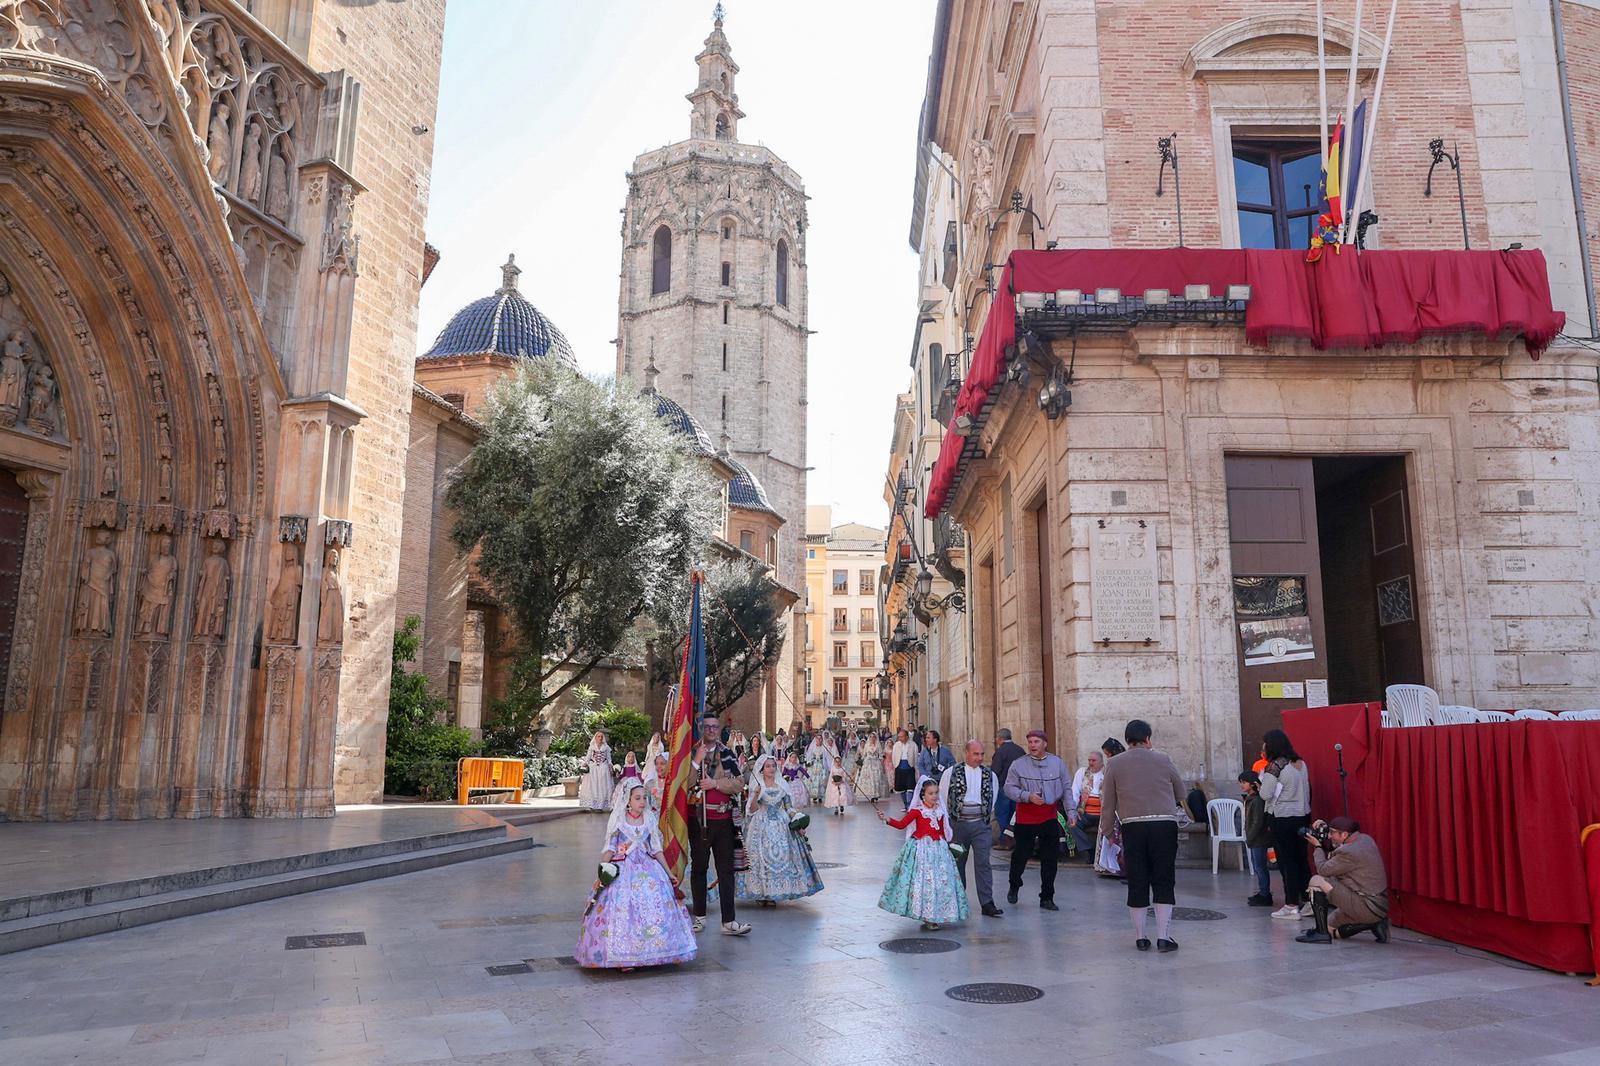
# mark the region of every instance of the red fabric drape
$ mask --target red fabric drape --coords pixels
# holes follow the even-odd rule
[[[1133,297],[1152,287],[1180,294],[1187,284],[1209,284],[1219,297],[1229,284],[1250,284],[1253,296],[1246,310],[1246,339],[1262,347],[1279,338],[1308,339],[1315,348],[1369,348],[1391,343],[1413,343],[1425,334],[1480,333],[1495,337],[1521,336],[1535,359],[1565,326],[1565,315],[1552,309],[1545,259],[1540,251],[1387,251],[1328,253],[1312,265],[1299,250],[1172,249],[1080,249],[1014,252],[1008,259],[954,411],[975,418],[999,382],[1015,337],[1014,294],[1114,287]],[[926,514],[933,517],[942,509],[956,478],[961,448],[942,448],[930,485]]]
[[[1296,751],[1305,760],[1312,791],[1313,816],[1326,819],[1342,813],[1342,794],[1337,770],[1339,753],[1333,745],[1342,744],[1351,815],[1365,828],[1373,827],[1372,806],[1373,775],[1368,772],[1381,726],[1381,704],[1369,703],[1283,711],[1281,715],[1283,727]]]

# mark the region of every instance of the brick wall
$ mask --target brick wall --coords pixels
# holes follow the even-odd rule
[[[405,466],[394,459],[408,444],[419,291],[433,139],[412,129],[435,124],[445,0],[411,0],[405,4],[316,4],[308,52],[310,62],[320,70],[345,69],[364,86],[353,171],[366,188],[356,207],[356,229],[361,234],[360,277],[356,284],[347,397],[368,414],[358,431],[350,516],[355,525],[355,546],[347,556],[346,600],[352,623],[346,629],[335,757],[335,786],[337,802],[368,802],[381,794],[390,651],[400,556]]]
[[[1591,262],[1600,270],[1600,9],[1591,1],[1584,3],[1563,2],[1562,8],[1573,124],[1584,199]],[[1600,334],[1600,323],[1590,330],[1591,335]]]

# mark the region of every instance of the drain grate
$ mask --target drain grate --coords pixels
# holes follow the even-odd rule
[[[316,934],[286,937],[285,950],[328,948],[350,946],[363,946],[367,944],[364,932]]]
[[[956,941],[942,938],[924,937],[905,937],[887,940],[879,943],[881,949],[894,953],[914,955],[945,953],[959,949],[962,945]]]
[[[1185,907],[1175,907],[1173,913],[1173,919],[1183,921],[1206,921],[1221,920],[1227,918],[1227,913],[1208,909]]]
[[[844,868],[847,864],[832,862],[815,862],[814,865],[819,869],[831,869]]]
[[[498,965],[490,965],[485,968],[489,976],[506,976],[532,973],[534,969],[526,962],[514,964]]]
[[[946,990],[946,996],[957,1001],[982,1004],[1012,1004],[1029,1002],[1041,998],[1044,994],[1042,989],[1030,985],[1001,983],[974,983],[955,986]]]

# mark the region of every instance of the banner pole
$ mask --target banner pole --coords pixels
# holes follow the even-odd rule
[[[1356,102],[1363,5],[1363,0],[1357,0],[1352,27],[1344,116],[1345,129],[1341,152],[1340,168],[1341,220],[1339,234],[1339,244],[1347,243],[1350,230],[1351,206],[1349,202],[1349,151],[1352,140],[1351,128]]]
[[[1361,161],[1356,183],[1355,198],[1351,203],[1351,210],[1346,215],[1348,231],[1350,218],[1354,218],[1359,234],[1360,201],[1365,198],[1367,181],[1374,152],[1378,115],[1392,43],[1392,38],[1399,0],[1391,0],[1391,4],[1371,109],[1368,115]]]

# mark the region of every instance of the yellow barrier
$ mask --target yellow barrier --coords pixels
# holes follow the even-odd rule
[[[522,803],[524,775],[524,763],[521,759],[469,757],[458,760],[458,780],[457,801],[459,805],[468,805],[471,791],[514,791],[513,803]]]

